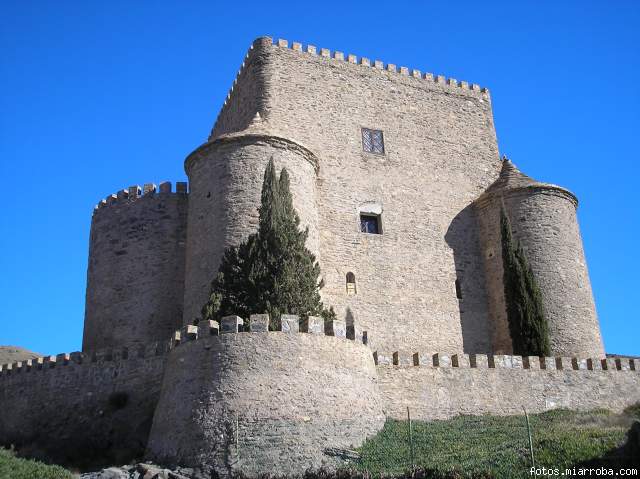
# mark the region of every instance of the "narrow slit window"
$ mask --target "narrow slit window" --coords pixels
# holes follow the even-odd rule
[[[346,276],[346,289],[347,295],[354,295],[357,293],[355,276],[352,272],[348,272]]]
[[[365,214],[360,214],[360,226],[361,232],[365,233],[374,234],[382,234],[379,215]]]
[[[375,130],[366,128],[362,128],[362,139],[363,151],[376,154],[384,154],[384,145],[383,132],[380,130]]]
[[[455,281],[455,287],[456,295],[457,299],[462,299],[462,294],[460,282],[457,278]]]

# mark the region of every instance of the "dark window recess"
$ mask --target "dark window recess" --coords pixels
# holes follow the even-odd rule
[[[380,225],[379,216],[375,215],[361,214],[360,216],[361,232],[365,233],[376,234],[381,234],[381,229]]]
[[[352,272],[348,272],[346,276],[346,286],[347,294],[350,295],[355,295],[357,291],[356,290],[356,283],[355,276]]]
[[[384,147],[383,132],[380,130],[375,130],[364,128],[362,128],[362,138],[363,150],[366,152],[378,154],[384,154]]]
[[[461,289],[460,282],[457,278],[455,281],[455,285],[456,295],[457,299],[462,299],[462,293]]]

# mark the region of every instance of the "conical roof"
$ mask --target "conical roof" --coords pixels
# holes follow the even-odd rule
[[[574,194],[564,188],[554,184],[540,182],[521,172],[514,164],[511,160],[504,156],[500,173],[498,179],[489,186],[478,199],[477,201],[481,201],[497,195],[503,195],[515,190],[529,189],[534,190],[553,190],[568,196],[577,206],[577,199]]]

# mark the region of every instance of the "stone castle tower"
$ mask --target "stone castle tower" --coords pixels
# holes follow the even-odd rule
[[[355,321],[371,333],[375,347],[397,350],[463,351],[469,353],[511,352],[503,295],[498,209],[504,201],[542,290],[554,354],[583,354],[600,357],[604,354],[576,216],[577,198],[564,188],[536,182],[499,158],[489,91],[478,86],[367,59],[310,48],[303,52],[300,44],[258,38],[249,51],[207,142],[190,154],[185,162],[190,192],[183,183],[172,193],[171,185],[132,187],[114,194],[93,214],[83,349],[88,350],[162,339],[183,323],[190,324],[198,316],[224,249],[241,241],[256,228],[262,174],[269,157],[291,173],[293,199],[303,225],[309,228],[308,247],[320,261],[324,283],[322,297],[348,324]]]
[[[565,188],[533,180],[499,157],[488,90],[473,84],[328,50],[260,37],[252,44],[208,140],[184,161],[189,183],[132,186],[102,200],[94,211],[91,228],[83,350],[0,365],[0,444],[59,462],[98,460],[111,465],[142,457],[161,464],[189,466],[230,478],[234,472],[300,474],[309,468],[340,466],[330,451],[359,445],[382,428],[386,418],[405,419],[408,407],[417,420],[443,419],[462,414],[514,414],[545,411],[557,407],[586,410],[604,407],[618,412],[640,399],[640,366],[635,358],[605,358],[576,216],[577,198]],[[232,316],[194,324],[226,247],[237,244],[256,229],[263,171],[270,158],[289,171],[294,205],[309,233],[307,246],[319,260],[324,284],[322,300],[338,312],[336,321],[285,315],[280,331],[268,331],[269,316],[257,311],[248,318]],[[552,357],[513,356],[503,291],[499,214],[503,205],[536,277],[549,323]]]

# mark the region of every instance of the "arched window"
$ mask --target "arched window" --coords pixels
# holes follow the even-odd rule
[[[347,295],[355,295],[356,293],[356,283],[355,276],[352,272],[348,272],[346,275],[346,287]]]

